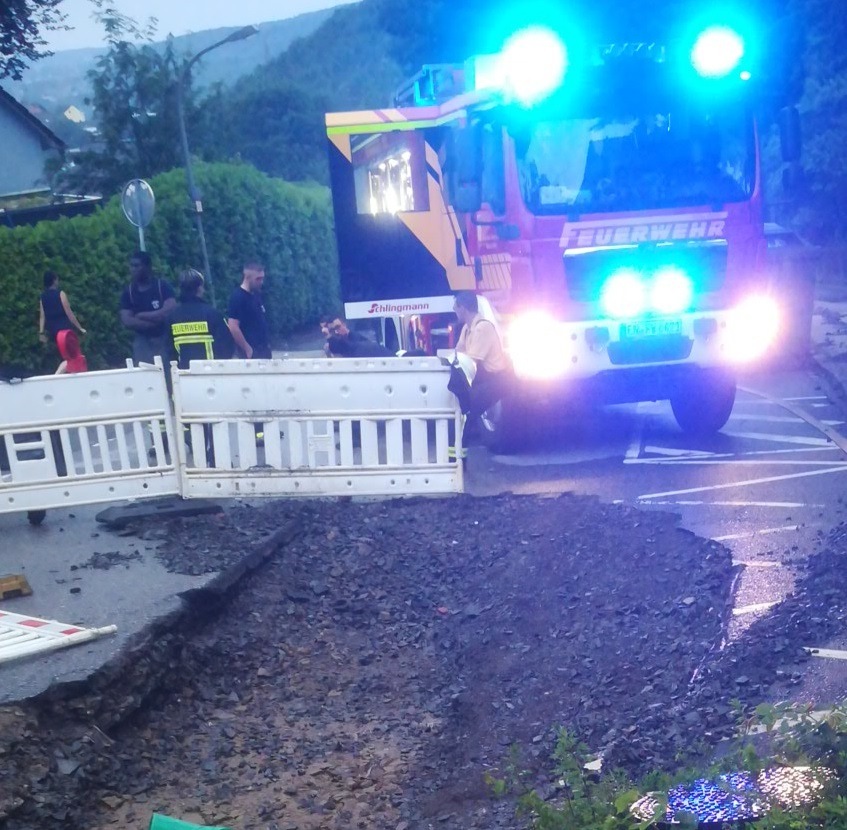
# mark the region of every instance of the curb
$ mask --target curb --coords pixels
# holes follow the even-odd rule
[[[101,728],[113,727],[142,705],[149,694],[155,690],[179,658],[183,641],[197,625],[202,625],[206,616],[220,609],[228,595],[236,589],[243,578],[261,566],[281,548],[301,534],[301,523],[296,521],[276,531],[253,548],[239,561],[213,577],[206,585],[180,593],[181,607],[155,618],[136,634],[120,653],[84,679],[55,685],[29,700],[35,706],[57,713],[72,713],[87,719],[96,717]],[[141,662],[153,662],[150,679],[139,678],[136,669]],[[98,707],[93,700],[85,700],[92,696],[113,699]],[[19,705],[28,701],[17,701],[7,705]]]
[[[240,560],[212,578],[206,586],[180,593],[181,607],[158,617],[142,629],[118,655],[82,680],[56,684],[35,697],[0,705],[0,717],[5,713],[7,725],[0,739],[0,827],[33,802],[32,781],[28,770],[32,762],[48,769],[46,777],[51,783],[36,796],[40,810],[53,810],[55,815],[67,815],[71,804],[80,799],[87,785],[86,769],[98,764],[113,742],[107,733],[144,706],[149,698],[164,687],[173,676],[179,676],[184,651],[196,630],[206,625],[238,588],[242,580],[302,533],[302,522],[296,519],[258,543]],[[55,751],[75,747],[72,756],[75,765],[72,774],[63,774],[56,764]],[[16,763],[6,764],[7,758],[18,759]]]

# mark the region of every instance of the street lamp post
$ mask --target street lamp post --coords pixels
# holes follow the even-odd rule
[[[191,200],[200,244],[205,278],[210,300],[214,306],[215,298],[211,270],[202,219],[203,210],[201,196],[195,184],[191,162],[185,119],[184,104],[185,87],[190,75],[191,68],[206,54],[223,45],[245,39],[258,33],[258,28],[250,25],[233,32],[225,38],[205,48],[183,63],[176,87],[176,99],[182,151],[189,196]]]

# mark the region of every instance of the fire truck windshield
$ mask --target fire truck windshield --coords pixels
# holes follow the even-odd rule
[[[578,117],[544,120],[509,130],[514,139],[522,196],[528,208],[535,214],[587,213],[669,208],[743,201],[751,197],[755,179],[755,152],[752,119],[742,107],[728,107],[714,112],[677,110],[602,117]]]

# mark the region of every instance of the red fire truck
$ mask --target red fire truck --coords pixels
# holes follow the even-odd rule
[[[516,394],[487,414],[485,426],[507,442],[531,401],[561,402],[569,396],[590,394],[608,402],[669,399],[680,427],[700,433],[720,430],[732,412],[738,370],[778,346],[791,310],[774,289],[763,224],[761,159],[757,115],[772,92],[743,31],[719,21],[678,40],[676,49],[662,43],[619,43],[588,47],[538,25],[516,32],[497,54],[478,56],[459,66],[427,66],[399,91],[393,108],[326,115],[342,289],[349,319],[372,319],[389,346],[438,350],[454,342],[453,291],[473,290],[490,302],[518,377]],[[780,125],[784,164],[796,165],[800,153],[797,110],[772,107]]]

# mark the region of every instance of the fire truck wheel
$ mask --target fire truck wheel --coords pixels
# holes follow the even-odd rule
[[[714,434],[723,428],[731,415],[736,395],[736,378],[718,372],[698,374],[680,387],[670,400],[673,413],[678,424],[684,432],[700,436]]]
[[[42,524],[46,516],[46,510],[32,510],[27,513],[27,518],[30,524],[34,526],[38,526]]]

